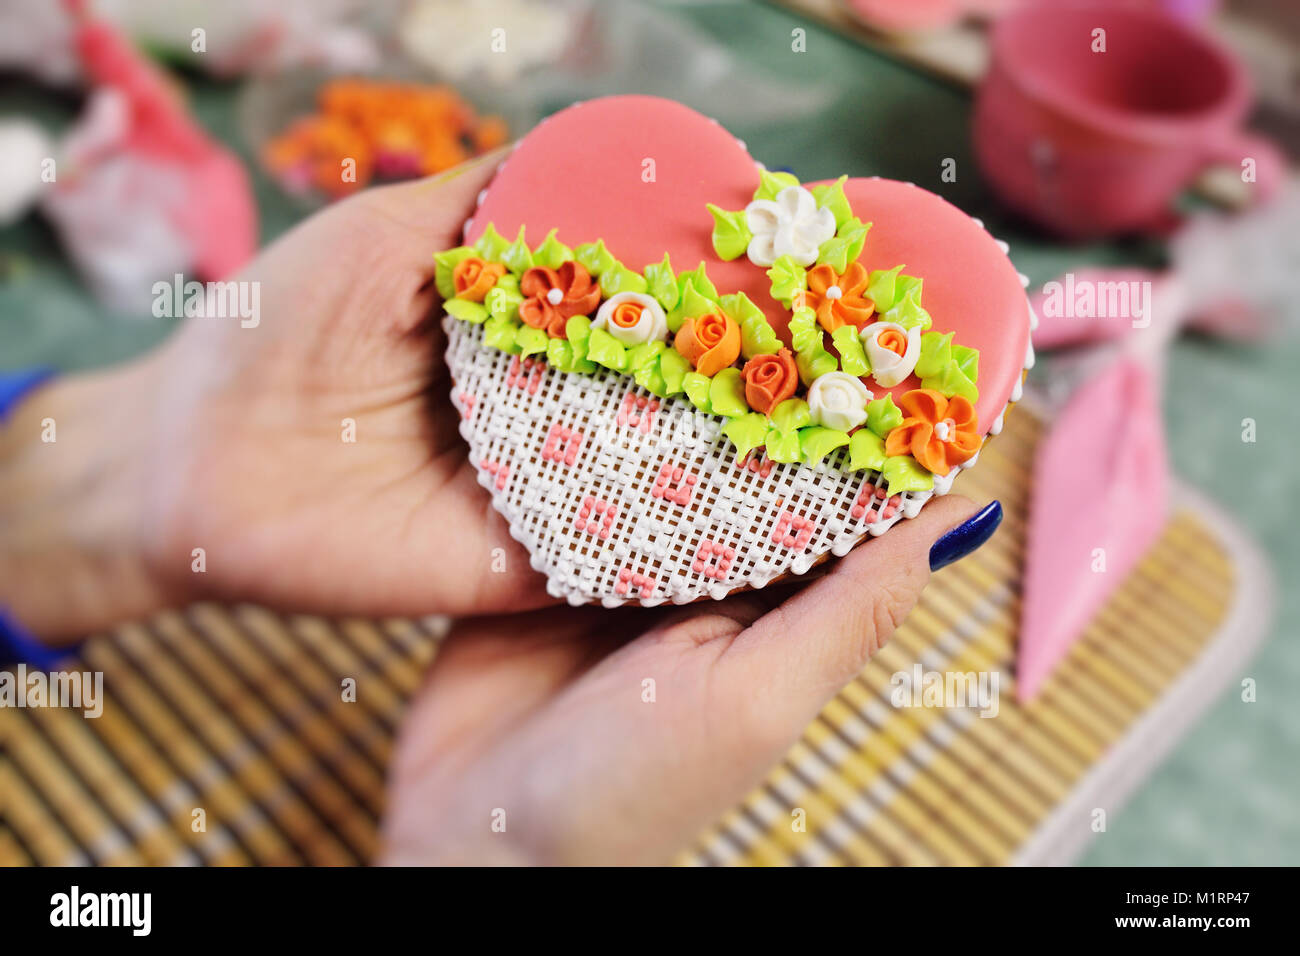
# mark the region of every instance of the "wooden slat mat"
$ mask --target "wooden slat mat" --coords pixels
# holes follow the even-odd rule
[[[1106,758],[1179,679],[1195,671],[1237,598],[1233,553],[1189,509],[1177,510],[1162,538],[1028,709],[1014,703],[1014,642],[1029,461],[1041,424],[1024,406],[1009,414],[1007,428],[958,486],[975,499],[1001,498],[1007,512],[1003,527],[983,550],[936,576],[918,607],[872,664],[833,700],[762,786],[680,856],[683,863],[1005,863],[1021,859],[1106,765]],[[98,720],[67,709],[0,710],[1,862],[53,864],[357,864],[373,858],[386,766],[404,705],[437,649],[435,622],[338,620],[279,616],[259,608],[198,605],[92,639],[68,666],[103,671],[105,703]],[[997,671],[1001,679],[1000,712],[989,720],[968,709],[896,708],[890,704],[890,676],[919,662],[928,670]],[[351,676],[363,690],[354,704],[342,701],[341,682]],[[206,829],[195,833],[194,808],[204,808]],[[792,827],[793,809],[802,809],[807,829]]]

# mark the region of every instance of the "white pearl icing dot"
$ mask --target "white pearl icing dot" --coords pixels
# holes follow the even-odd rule
[[[826,291],[825,295],[827,299],[836,300],[842,298],[843,293],[841,289],[838,285],[831,285]]]
[[[564,296],[562,290],[556,288],[552,288],[547,292],[546,297],[548,302],[553,305],[557,305],[560,304]]]

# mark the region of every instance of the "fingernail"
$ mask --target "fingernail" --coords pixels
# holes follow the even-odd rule
[[[970,554],[986,542],[994,533],[1003,519],[1003,510],[1000,502],[995,500],[967,521],[947,532],[935,542],[931,549],[929,559],[931,571],[936,571],[953,563]]]

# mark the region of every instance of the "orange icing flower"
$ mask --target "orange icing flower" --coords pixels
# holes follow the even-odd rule
[[[888,456],[910,454],[924,467],[935,474],[946,476],[951,468],[971,458],[979,449],[982,443],[977,427],[977,417],[972,402],[961,396],[946,398],[936,390],[919,389],[904,393],[898,403],[905,416],[903,422],[888,433],[885,451]]]
[[[698,372],[708,377],[731,365],[739,355],[741,346],[740,328],[734,319],[720,310],[694,318],[686,319],[678,331],[674,340],[675,349],[689,360]]]
[[[486,295],[506,271],[504,265],[496,263],[489,263],[475,256],[467,256],[455,265],[452,276],[456,297],[478,303],[482,303]]]
[[[741,373],[745,384],[746,403],[757,412],[768,415],[776,405],[793,395],[799,380],[795,360],[788,349],[782,348],[778,353],[757,355],[746,362]]]
[[[829,264],[817,265],[807,273],[807,289],[804,293],[804,304],[816,312],[819,323],[829,333],[846,324],[860,328],[870,319],[875,309],[874,303],[864,295],[868,282],[868,271],[859,262],[852,262],[843,274],[837,274]]]
[[[576,261],[567,261],[557,270],[535,266],[525,271],[520,283],[520,289],[525,298],[519,307],[520,319],[529,326],[545,330],[551,337],[564,338],[567,320],[574,316],[590,314],[600,302],[601,294],[599,283],[594,281],[586,269]]]
[[[908,339],[906,333],[899,329],[885,329],[879,333],[875,340],[877,345],[900,356],[905,356],[908,346]]]

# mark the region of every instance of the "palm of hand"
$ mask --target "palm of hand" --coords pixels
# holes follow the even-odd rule
[[[152,474],[147,504],[159,533],[152,560],[183,587],[200,580],[203,594],[233,596],[302,609],[367,614],[477,613],[534,607],[547,601],[543,585],[477,483],[458,431],[443,352],[443,334],[433,319],[432,250],[455,244],[465,211],[460,203],[418,202],[421,184],[372,191],[314,217],[270,247],[239,278],[259,284],[260,322],[249,329],[230,319],[193,319],[157,357],[157,403],[164,420],[158,432],[176,466]],[[201,579],[191,573],[193,549],[202,547],[207,571]]]

